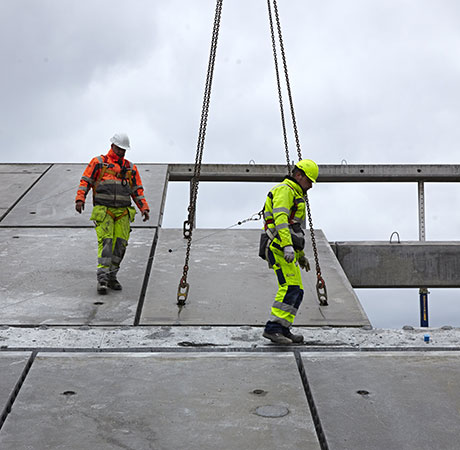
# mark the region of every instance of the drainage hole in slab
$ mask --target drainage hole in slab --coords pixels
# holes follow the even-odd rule
[[[265,395],[267,392],[262,389],[254,389],[252,392],[253,394],[258,395]]]
[[[97,301],[99,302],[94,302],[94,305],[103,305],[104,303],[105,302],[101,302]]]
[[[65,392],[61,393],[61,395],[69,396],[76,395],[76,392],[74,391],[63,391]]]
[[[370,394],[370,392],[366,390],[360,390],[356,391],[356,393],[362,396],[366,396]]]

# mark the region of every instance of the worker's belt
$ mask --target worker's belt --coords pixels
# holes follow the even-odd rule
[[[107,210],[107,214],[112,217],[114,221],[116,221],[120,220],[120,219],[128,214],[128,209],[125,210],[120,216],[116,217],[114,213],[108,209]]]

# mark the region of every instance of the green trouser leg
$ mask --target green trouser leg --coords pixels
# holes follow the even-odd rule
[[[127,247],[131,229],[130,226],[130,214],[123,215],[128,208],[112,208],[100,207],[101,211],[104,208],[112,213],[115,217],[115,219],[107,213],[99,216],[93,213],[97,218],[103,220],[95,220],[96,226],[96,232],[98,240],[98,263],[97,278],[99,282],[107,282],[111,279],[115,279]],[[98,208],[98,204],[94,209]]]
[[[280,326],[287,328],[292,326],[297,312],[303,299],[303,287],[300,269],[297,260],[297,251],[296,258],[292,263],[285,262],[283,251],[276,248],[270,245],[268,255],[270,263],[277,277],[278,285],[278,290],[272,305],[270,319],[267,324],[266,329],[274,332],[281,331]]]

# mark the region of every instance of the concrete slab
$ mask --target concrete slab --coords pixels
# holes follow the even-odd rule
[[[33,325],[42,324],[63,324],[72,325],[95,324],[118,325],[133,323],[151,247],[157,229],[133,229],[129,245],[119,275],[120,281],[124,287],[123,291],[110,291],[108,296],[97,296],[96,289],[97,246],[95,231],[90,229],[21,229],[1,229],[0,234],[0,255],[4,263],[0,272],[0,324],[9,324]]]
[[[31,355],[31,352],[14,352],[10,353],[0,353],[0,374],[1,372],[0,381],[0,425],[2,420],[1,414],[4,410],[16,385],[20,379],[22,374]]]
[[[83,450],[123,448],[188,450],[251,449],[277,450],[299,448],[307,450],[320,449],[296,364],[292,355],[215,354],[205,353],[190,355],[164,354],[44,354],[37,357],[15,403],[14,408],[0,434],[0,446],[2,450],[64,448],[77,448]]]
[[[367,353],[314,354],[301,353],[309,382],[330,450],[354,450],[359,449],[390,450],[413,449],[424,450],[457,448],[460,440],[459,416],[460,392],[460,354],[456,352],[428,352]]]
[[[52,227],[60,226],[85,227],[91,227],[92,223],[89,219],[91,210],[92,200],[91,192],[88,196],[87,201],[88,208],[80,215],[74,210],[75,198],[80,178],[86,166],[82,164],[55,164],[2,221],[0,226],[29,226]],[[150,221],[144,223],[139,213],[134,223],[134,227],[154,227],[161,224],[163,206],[166,190],[167,165],[153,164],[138,164],[147,200],[151,208]]]
[[[440,287],[460,287],[460,242],[456,241],[445,242],[439,241],[423,242],[413,241],[397,243],[392,243],[379,241],[367,242],[335,242],[336,255],[348,278],[353,286],[359,288],[399,288]]]
[[[51,165],[27,164],[0,164],[0,222],[4,215],[14,204],[33,184]]]
[[[263,325],[268,319],[271,305],[277,289],[277,284],[274,272],[267,267],[267,263],[258,257],[259,230],[219,230],[199,229],[194,231],[192,248],[188,276],[190,287],[187,303],[180,316],[180,323],[186,325]],[[370,324],[354,292],[321,230],[316,230],[317,244],[323,276],[326,281],[330,306],[319,307],[316,291],[316,274],[312,270],[308,273],[302,272],[305,294],[296,321],[296,325],[313,326],[327,325],[346,326],[360,326]],[[177,324],[177,291],[185,256],[185,245],[181,230],[161,229],[140,323],[145,324]],[[311,242],[307,241],[306,252],[313,266],[314,261],[311,248]]]

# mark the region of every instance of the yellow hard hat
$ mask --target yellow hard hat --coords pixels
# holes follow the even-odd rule
[[[294,166],[296,167],[302,171],[313,183],[315,183],[319,173],[319,169],[317,164],[313,161],[309,159],[304,159],[300,161]]]

